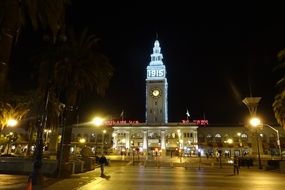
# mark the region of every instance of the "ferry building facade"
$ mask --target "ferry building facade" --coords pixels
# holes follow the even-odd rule
[[[146,89],[145,93],[146,95],[145,114],[146,118],[145,123],[118,123],[113,126],[113,149],[118,152],[128,152],[136,150],[136,151],[166,155],[172,155],[173,152],[193,153],[197,152],[198,147],[197,142],[198,141],[197,130],[198,126],[194,123],[187,120],[180,123],[168,123],[168,86],[166,74],[167,74],[165,66],[162,61],[163,57],[158,39],[157,39],[154,44],[153,51],[150,62],[146,69]]]
[[[246,128],[244,124],[208,124],[208,120],[198,120],[188,121],[188,119],[181,122],[168,122],[168,93],[167,72],[162,60],[163,59],[159,42],[156,40],[154,44],[153,51],[150,62],[146,68],[145,115],[145,123],[140,123],[135,121],[129,122],[124,120],[120,121],[112,121],[106,122],[104,127],[96,130],[92,127],[82,128],[73,128],[73,133],[72,144],[75,146],[81,146],[78,139],[85,138],[87,146],[91,147],[94,152],[101,152],[101,150],[108,152],[112,152],[116,154],[143,153],[165,155],[177,155],[179,154],[189,156],[193,154],[201,153],[201,155],[215,155],[220,151],[225,155],[231,156],[235,155],[239,156],[249,154],[254,154],[252,146],[257,140],[250,130]],[[267,127],[260,131],[260,150],[261,154],[278,155],[278,149],[277,136],[276,132]],[[280,136],[281,149],[284,150],[285,146],[285,131],[279,126],[274,126],[278,129]],[[106,129],[106,133],[102,134],[102,128]]]

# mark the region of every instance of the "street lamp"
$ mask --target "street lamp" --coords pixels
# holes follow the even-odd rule
[[[104,118],[98,117],[94,117],[96,118],[92,118],[94,119],[90,122],[96,126],[98,126],[98,127],[103,125],[105,120]]]
[[[47,146],[48,142],[48,137],[49,133],[53,132],[49,129],[44,129],[44,133],[46,134],[45,139],[45,143]]]
[[[17,125],[18,121],[14,119],[9,119],[7,122],[7,126],[9,127],[13,127]]]
[[[261,120],[258,118],[252,118],[251,121],[252,121],[254,125],[259,126],[257,125],[262,126],[266,126],[270,128],[276,132],[277,136],[277,142],[279,153],[281,160],[282,160],[281,148],[280,144],[280,140],[279,131],[268,124],[262,123],[261,124]]]
[[[241,132],[238,132],[237,134],[238,138],[238,142],[239,152],[239,157],[242,153],[243,155],[242,149],[242,145],[241,136]]]
[[[102,144],[101,151],[101,155],[103,155],[104,143],[104,139],[106,131],[106,130],[101,131],[103,132],[102,139]]]
[[[279,152],[280,158],[282,161],[282,155],[280,141],[279,131],[271,126],[267,124],[263,124],[263,125],[268,127],[275,131],[277,135],[277,144]]]
[[[96,117],[93,118],[91,122],[91,123],[97,127],[99,127],[103,125],[104,125],[105,119],[101,117],[96,116]],[[106,130],[101,131],[103,132],[102,139],[101,154],[102,155],[103,155],[104,141],[104,135],[106,132]]]
[[[255,131],[257,143],[258,157],[259,169],[262,169],[261,162],[260,154],[259,143],[259,139],[258,134],[256,129]],[[259,119],[254,117],[255,118],[251,118],[249,121],[250,125],[255,128],[259,127],[260,125],[260,121]]]

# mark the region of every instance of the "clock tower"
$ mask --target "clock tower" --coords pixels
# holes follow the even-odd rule
[[[161,50],[160,45],[158,40],[156,40],[154,44],[153,52],[151,55],[151,60],[148,66],[147,65],[146,90],[146,123],[150,124],[161,123],[168,123],[167,96],[167,87],[168,87],[166,75],[166,71],[165,66],[162,61],[163,57],[161,53]]]

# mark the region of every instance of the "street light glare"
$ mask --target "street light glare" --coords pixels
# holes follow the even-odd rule
[[[260,119],[255,117],[255,118],[250,119],[249,123],[250,123],[251,126],[256,127],[260,125],[261,123]]]
[[[9,119],[7,122],[7,126],[12,127],[16,126],[18,122],[17,120],[13,119]]]
[[[92,121],[92,123],[96,126],[101,126],[103,124],[104,120],[103,118],[99,117],[95,117]]]
[[[228,138],[227,143],[232,144],[233,143],[233,139],[229,139]]]
[[[80,143],[85,143],[86,141],[86,139],[84,138],[82,138],[80,139],[79,140]]]

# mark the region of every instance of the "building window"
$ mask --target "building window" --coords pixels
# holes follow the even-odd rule
[[[207,142],[209,143],[213,142],[213,138],[211,134],[209,134],[205,137],[207,138]]]
[[[189,138],[190,137],[190,133],[184,133],[184,138],[187,138],[185,137]]]
[[[215,137],[216,142],[221,142],[222,140],[221,139],[221,135],[220,134],[216,134]]]
[[[248,141],[248,137],[247,134],[243,134],[245,133],[241,134],[241,141],[243,142],[247,142]]]
[[[215,137],[216,138],[221,138],[221,135],[220,134],[216,134]]]

